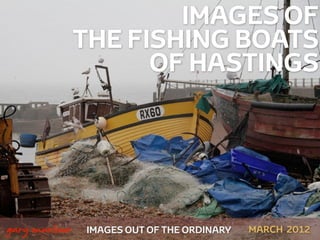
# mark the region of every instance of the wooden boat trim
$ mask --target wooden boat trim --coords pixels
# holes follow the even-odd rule
[[[73,144],[67,144],[57,147],[42,151],[36,152],[35,155],[38,156],[44,155],[50,153],[58,151],[64,149],[68,148]],[[91,137],[87,138],[82,140],[90,139]]]
[[[111,130],[105,132],[105,134],[108,134],[123,130],[127,128],[129,128],[143,124],[158,121],[165,120],[175,118],[180,118],[191,117],[194,115],[190,113],[187,114],[176,115],[168,116],[154,119],[144,120],[146,121],[141,121],[131,124],[124,126]],[[54,152],[67,148],[68,148],[73,144],[66,144],[64,145],[46,150],[42,151],[36,152],[36,156],[39,156],[44,155],[49,153]],[[211,122],[207,119],[204,117],[200,115],[199,118],[203,121],[204,121],[213,128]],[[96,137],[96,135],[81,139],[84,140],[91,139]],[[56,137],[64,133],[60,133],[56,135],[55,135]],[[53,135],[52,138],[54,137]]]
[[[301,104],[303,103],[285,103],[267,102],[262,102],[252,101],[252,106],[258,108],[271,109],[287,111],[310,111],[314,110],[316,104],[314,102],[313,104],[307,103]]]
[[[117,128],[104,132],[107,134],[119,131],[120,130],[121,130],[132,127],[147,123],[157,121],[165,120],[174,118],[178,118],[191,117],[194,115],[191,113],[186,114],[174,115],[162,117],[154,119],[150,119],[142,121],[137,122],[132,124],[130,124]],[[203,116],[199,116],[201,120],[205,121],[206,122],[211,125],[210,121],[204,117]]]
[[[163,105],[181,102],[186,102],[186,101],[190,102],[194,101],[194,97],[190,97],[186,98],[183,98],[179,99],[169,100],[158,102],[154,102],[140,105],[130,108],[126,110],[114,113],[109,114],[104,116],[107,120],[110,118],[133,111],[139,110],[140,109],[145,108],[156,105]],[[47,137],[47,139],[56,138],[54,137],[60,136],[73,131],[72,129],[68,129],[70,130],[62,131],[60,132]],[[83,127],[86,127],[94,124],[95,123],[91,122],[83,125]],[[145,120],[141,122],[143,122],[152,121],[157,119],[151,119],[149,120]],[[37,142],[41,141],[41,139],[37,139]],[[163,119],[163,117],[161,118],[157,118],[158,120]],[[175,117],[177,116],[173,116],[171,117]]]

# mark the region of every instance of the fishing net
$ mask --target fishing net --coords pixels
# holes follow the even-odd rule
[[[74,144],[69,151],[64,154],[62,160],[62,164],[57,170],[54,177],[50,182],[53,189],[62,196],[74,198],[94,199],[100,201],[116,200],[142,207],[158,207],[165,212],[175,213],[199,200],[205,191],[204,186],[200,184],[196,178],[186,172],[172,166],[162,166],[151,163],[144,163],[127,157],[118,153],[109,154],[108,156],[101,156],[98,152],[94,141],[81,141]],[[107,166],[107,159],[110,165],[112,177]],[[111,184],[111,176],[115,185]]]
[[[137,205],[141,207],[159,207],[166,212],[175,212],[175,211],[193,203],[199,199],[204,192],[203,188],[196,179],[189,174],[174,167],[153,165],[145,165],[146,167],[133,176],[132,180],[125,186],[120,197],[120,200],[125,203]]]
[[[84,177],[88,178],[90,182],[96,183],[98,187],[104,187],[109,185],[112,183],[111,179],[113,179],[116,186],[121,186],[127,183],[131,175],[133,175],[139,165],[135,162],[130,162],[131,159],[123,155],[118,153],[114,153],[107,156],[101,156],[99,152],[96,149],[95,141],[79,141],[74,144],[69,151],[65,153],[62,157],[62,163],[55,177],[75,176],[80,177]],[[107,160],[110,164],[112,177],[107,167]]]
[[[81,141],[74,143],[71,147],[71,149],[62,155],[61,165],[58,174],[57,172],[57,177],[70,176],[75,176],[79,174],[82,170],[85,164],[91,159],[93,159],[99,156],[99,155],[95,150],[95,146],[94,148],[95,143],[91,141]]]

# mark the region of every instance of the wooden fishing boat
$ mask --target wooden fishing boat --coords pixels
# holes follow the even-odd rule
[[[218,119],[229,134],[229,148],[239,145],[243,145],[249,148],[265,152],[274,152],[299,156],[311,159],[320,159],[320,103],[319,99],[280,94],[252,95],[235,91],[223,89],[216,87],[213,91],[214,106],[217,112]]]
[[[112,101],[112,98],[105,99],[97,98],[98,99],[81,97],[60,105],[63,120],[70,128],[55,135],[49,136],[37,141],[36,152],[36,163],[44,168],[53,165],[58,165],[61,159],[61,154],[69,149],[72,144],[79,140],[92,139],[97,138],[97,129],[94,120],[95,116],[104,116],[107,123],[103,133],[118,152],[125,154],[129,156],[134,156],[134,151],[131,146],[130,141],[138,139],[148,134],[154,134],[161,135],[166,138],[170,138],[176,136],[190,137],[187,133],[195,134],[203,141],[210,141],[212,135],[213,127],[211,122],[214,112],[212,108],[207,108],[201,111],[201,106],[206,105],[208,98],[201,93],[197,93],[192,97],[161,101],[157,101],[137,106],[132,105],[128,106],[122,103]],[[77,120],[82,126],[77,126]],[[107,71],[108,77],[108,69],[104,67],[102,68]],[[111,81],[108,80],[108,86]]]
[[[283,63],[282,76],[272,71],[272,79],[268,80],[258,80],[251,82],[216,86],[213,90],[213,101],[218,117],[228,134],[224,140],[229,139],[228,148],[240,145],[262,152],[279,160],[287,166],[296,164],[297,160],[307,165],[308,172],[312,175],[312,169],[318,166],[320,158],[320,103],[319,99],[296,96],[289,94],[289,72]],[[286,41],[290,44],[289,24],[284,18],[284,32],[286,35]],[[289,55],[289,47],[283,48],[283,60]],[[290,7],[290,0],[284,1],[284,12]],[[300,171],[304,170],[300,167]]]

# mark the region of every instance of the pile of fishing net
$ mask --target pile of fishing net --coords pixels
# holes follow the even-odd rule
[[[61,164],[56,172],[55,177],[64,177],[68,176],[81,177],[89,178],[89,182],[96,183],[98,187],[106,187],[112,183],[112,178],[115,186],[122,186],[128,182],[130,178],[130,176],[134,174],[139,165],[137,162],[133,161],[128,157],[118,153],[114,152],[106,156],[102,156],[96,149],[96,141],[91,141],[80,141],[73,144],[70,150],[63,154]],[[109,160],[111,171],[111,173],[107,166]]]
[[[194,177],[187,173],[174,167],[168,166],[163,166],[152,164],[144,164],[144,169],[138,172],[132,177],[131,181],[127,184],[119,195],[122,202],[135,205],[142,207],[160,207],[163,211],[173,213],[177,212],[177,211],[193,204],[199,200],[202,197],[206,187],[202,185]]]
[[[51,189],[59,196],[75,198],[93,199],[100,201],[118,201],[142,207],[158,207],[166,212],[175,213],[179,210],[191,205],[198,201],[203,195],[205,191],[205,186],[200,184],[198,180],[188,173],[172,166],[162,166],[157,164],[141,162],[115,152],[114,152],[103,157],[97,150],[95,141],[79,141],[74,144],[69,151],[63,154],[62,160],[60,165],[55,171],[52,178],[49,180]],[[111,168],[111,175],[107,165],[108,161]],[[111,179],[113,178],[113,185]]]

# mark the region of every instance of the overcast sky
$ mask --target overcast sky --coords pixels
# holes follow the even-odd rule
[[[48,101],[52,103],[57,103],[71,98],[71,88],[76,87],[83,91],[85,80],[81,73],[89,67],[93,68],[100,57],[104,58],[105,64],[109,67],[113,93],[116,99],[127,100],[131,102],[144,103],[152,100],[152,93],[155,89],[157,77],[155,72],[151,70],[149,63],[151,55],[160,50],[146,49],[138,46],[130,50],[126,45],[121,49],[103,49],[99,47],[78,49],[77,35],[73,34],[73,29],[121,29],[124,33],[130,29],[183,29],[183,5],[194,5],[200,9],[206,5],[213,9],[219,0],[120,0],[116,1],[98,0],[87,1],[83,0],[33,0],[23,1],[13,0],[7,1],[1,0],[0,15],[0,75],[1,79],[0,94],[0,102],[24,103],[34,100]],[[173,79],[192,80],[196,78],[196,74],[189,71],[188,66],[180,65],[171,75]],[[202,79],[211,79],[224,78],[225,74],[217,70],[209,73],[200,72],[197,78]],[[100,91],[98,82],[93,74],[90,74],[90,86],[93,93]],[[259,4],[259,0],[244,0],[240,3],[246,6]],[[220,4],[229,9],[237,1],[223,0]],[[275,4],[275,0],[263,0],[263,6]],[[181,49],[163,50],[159,52],[169,53],[174,52],[181,52]],[[292,3],[303,7],[302,3],[307,1],[292,0]],[[315,22],[318,31],[320,31],[319,20],[319,10]],[[314,5],[319,5],[320,0],[309,0]],[[228,31],[233,31],[237,27],[230,25]],[[265,73],[259,76],[255,73],[254,77],[264,78]],[[319,71],[310,76],[320,76]],[[253,76],[244,75],[243,77],[249,79]],[[189,28],[199,28],[201,24]],[[311,49],[310,52],[317,52],[317,49]],[[250,31],[252,26],[247,26]],[[311,24],[306,28],[312,28]]]

